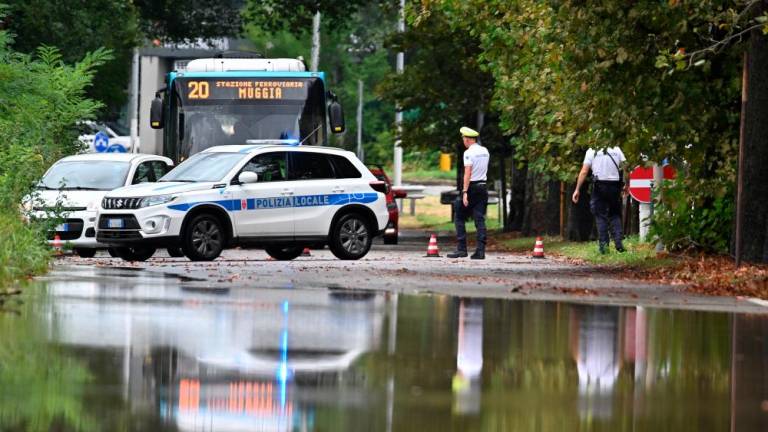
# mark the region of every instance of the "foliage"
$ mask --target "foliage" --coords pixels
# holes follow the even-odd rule
[[[244,12],[245,20],[267,31],[272,32],[287,30],[295,34],[304,34],[311,33],[313,17],[319,11],[322,17],[322,21],[326,23],[329,28],[343,27],[358,10],[363,5],[367,3],[362,0],[249,0]]]
[[[101,75],[87,91],[88,96],[104,103],[108,110],[107,116],[114,119],[127,101],[127,88],[130,77],[132,50],[139,42],[139,32],[137,24],[138,15],[133,3],[120,0],[97,0],[82,2],[52,2],[48,0],[7,0],[9,4],[9,14],[5,21],[5,27],[15,36],[12,45],[13,50],[33,55],[40,46],[56,46],[64,62],[72,63],[82,58],[83,54],[104,47],[112,51],[114,58],[100,67]]]
[[[208,40],[225,36],[233,36],[240,33],[242,23],[240,15],[241,0],[188,0],[181,2],[170,0],[134,0],[133,3],[138,11],[140,18],[140,27],[145,37],[166,42],[187,42],[199,39]]]
[[[21,277],[41,270],[45,266],[47,254],[42,235],[36,227],[23,224],[18,210],[23,198],[31,193],[36,182],[54,161],[79,149],[75,125],[78,120],[92,118],[102,105],[87,98],[85,92],[94,77],[96,68],[111,59],[111,53],[102,49],[86,54],[82,60],[72,65],[67,65],[58,50],[48,47],[40,48],[35,57],[15,52],[8,48],[11,40],[7,32],[0,31],[0,140],[0,223],[4,231],[0,239],[0,281]]]
[[[691,179],[679,180],[664,188],[663,193],[664,198],[661,204],[655,208],[650,235],[660,237],[669,251],[695,249],[707,252],[724,253],[728,252],[734,211],[732,182],[716,179],[707,182],[695,181],[696,187],[690,187]]]
[[[327,21],[324,15],[321,27],[321,37],[320,70],[325,71],[329,90],[335,92],[345,110],[347,121],[347,131],[342,135],[331,135],[332,144],[352,150],[356,148],[357,126],[355,120],[355,112],[358,102],[358,80],[362,80],[364,87],[363,116],[363,143],[367,162],[383,163],[390,160],[393,141],[390,130],[394,115],[394,105],[378,98],[374,89],[392,69],[387,51],[384,47],[385,36],[395,27],[395,16],[390,8],[373,3],[359,6],[353,14],[344,17],[344,25],[335,26]],[[258,19],[247,21],[246,36],[263,55],[271,57],[310,57],[310,35],[301,26],[273,29]],[[305,15],[311,20],[311,14],[305,11]],[[258,8],[266,5],[259,3]]]
[[[383,99],[400,105],[404,112],[402,139],[404,147],[440,149],[452,152],[460,141],[458,130],[463,124],[475,125],[478,110],[488,111],[493,88],[493,80],[490,74],[480,70],[478,60],[481,53],[480,42],[476,34],[471,34],[463,29],[451,26],[447,16],[436,9],[424,14],[411,7],[407,13],[408,26],[405,33],[392,35],[388,46],[394,51],[405,51],[407,66],[401,76],[393,72],[378,86],[378,93]]]

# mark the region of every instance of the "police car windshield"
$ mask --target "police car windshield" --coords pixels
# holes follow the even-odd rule
[[[54,164],[37,185],[38,189],[65,190],[112,190],[124,185],[130,166],[128,162],[82,160],[84,161],[65,161]]]
[[[242,160],[244,155],[239,153],[233,153],[207,152],[197,154],[184,161],[159,180],[161,182],[216,182],[222,180],[226,174],[232,170],[238,162]]]

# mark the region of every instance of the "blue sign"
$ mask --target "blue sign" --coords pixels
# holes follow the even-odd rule
[[[106,150],[107,153],[125,153],[127,152],[126,148],[122,145],[116,143],[109,146]]]
[[[109,147],[109,138],[107,134],[102,131],[98,131],[94,137],[93,146],[96,152],[106,152]]]

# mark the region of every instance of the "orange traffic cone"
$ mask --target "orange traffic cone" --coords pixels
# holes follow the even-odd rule
[[[308,248],[304,248],[302,253],[301,256],[306,257],[307,257],[311,256],[310,249]]]
[[[541,237],[537,237],[536,240],[533,252],[533,258],[544,258],[544,248],[543,241]]]
[[[440,257],[439,251],[437,243],[437,238],[435,234],[432,234],[429,241],[427,251],[427,255],[426,253],[425,257]]]
[[[62,253],[62,244],[60,236],[58,233],[56,233],[53,240],[53,247],[56,255],[61,255]]]

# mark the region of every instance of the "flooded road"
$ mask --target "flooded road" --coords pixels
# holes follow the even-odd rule
[[[755,315],[511,300],[460,298],[442,295],[420,296],[336,288],[299,289],[289,284],[272,288],[201,288],[192,278],[137,269],[102,269],[84,266],[57,270],[36,285],[27,288],[20,304],[7,303],[0,313],[0,431],[302,431],[756,431],[768,429],[768,315]]]

